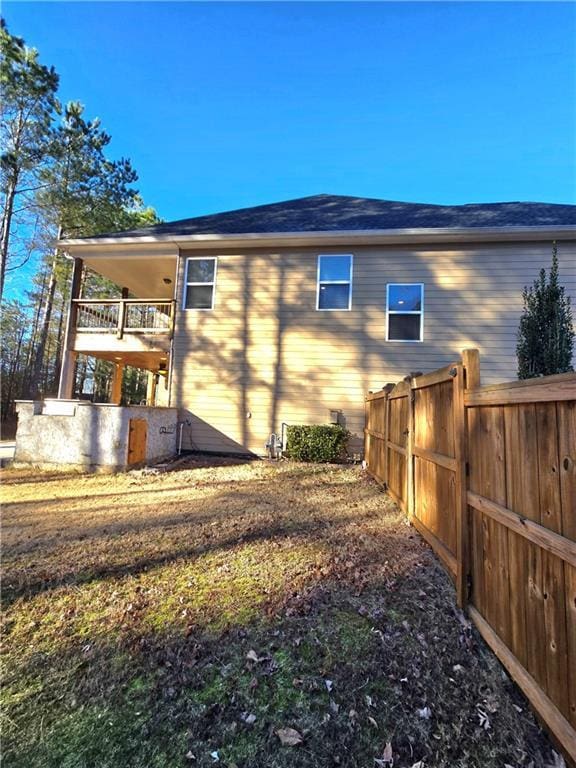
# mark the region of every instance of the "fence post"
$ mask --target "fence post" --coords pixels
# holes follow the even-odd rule
[[[480,387],[480,359],[478,349],[471,348],[462,350],[462,361],[464,369],[465,379],[465,389],[475,389]]]
[[[413,378],[411,378],[409,383],[408,400],[408,416],[406,454],[406,480],[407,484],[406,505],[406,510],[409,520],[413,518],[415,514],[414,464],[413,455],[415,424],[414,412],[415,408],[415,391],[413,388]]]
[[[368,431],[370,428],[370,402],[369,397],[372,393],[371,389],[364,399],[364,441],[363,448],[365,465],[369,468],[370,466],[370,436]]]
[[[389,418],[390,406],[389,395],[395,385],[391,383],[387,383],[382,389],[386,392],[384,408],[384,428],[383,432],[384,436],[383,444],[384,456],[383,466],[384,482],[387,490],[389,486],[388,479],[388,451],[389,429]]]
[[[460,364],[455,367],[456,374],[453,380],[453,415],[455,446],[455,458],[457,463],[455,475],[456,527],[456,556],[457,564],[456,581],[457,603],[461,609],[465,608],[468,599],[469,555],[469,529],[467,509],[467,490],[465,442],[466,436],[464,396],[465,383],[464,378],[464,366]]]
[[[471,530],[467,499],[468,484],[467,469],[468,455],[467,422],[464,399],[464,393],[467,388],[477,388],[480,383],[480,366],[478,349],[467,349],[462,351],[462,363],[457,366],[453,386],[454,431],[455,437],[455,456],[457,463],[457,469],[455,474],[456,486],[457,566],[456,580],[457,602],[459,607],[464,609],[468,601],[470,589],[470,550]]]

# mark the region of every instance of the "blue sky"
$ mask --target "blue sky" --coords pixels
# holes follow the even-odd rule
[[[111,155],[130,157],[140,176],[138,186],[146,202],[167,220],[324,192],[420,202],[456,203],[517,200],[576,203],[576,5],[565,3],[441,3],[329,3],[182,3],[7,2],[2,7],[10,29],[40,51],[42,62],[54,65],[61,76],[61,98],[82,100],[89,116],[100,116],[104,128],[112,134]]]

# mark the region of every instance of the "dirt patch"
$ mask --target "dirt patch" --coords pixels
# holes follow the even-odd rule
[[[429,550],[382,491],[357,468],[196,459],[158,476],[139,472],[108,476],[73,475],[10,470],[3,472],[4,755],[8,765],[25,767],[136,766],[371,766],[388,765],[425,768],[555,765],[552,749],[521,697],[468,623],[454,608],[453,587]]]

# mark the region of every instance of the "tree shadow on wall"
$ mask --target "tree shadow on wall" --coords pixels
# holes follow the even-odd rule
[[[217,284],[216,309],[211,313],[196,313],[193,329],[185,330],[180,312],[177,331],[183,351],[174,360],[174,366],[185,365],[208,372],[206,379],[194,377],[195,393],[212,391],[235,414],[228,417],[236,423],[232,437],[225,435],[225,449],[244,450],[260,438],[263,444],[271,432],[278,433],[287,404],[293,411],[300,403],[302,414],[339,409],[348,420],[362,411],[364,394],[370,389],[378,389],[388,382],[400,381],[409,371],[419,370],[425,373],[458,359],[462,346],[482,346],[486,339],[498,340],[494,329],[503,325],[509,326],[518,309],[502,302],[485,307],[472,335],[460,331],[457,312],[453,324],[446,323],[444,306],[462,306],[461,289],[446,284],[444,271],[435,263],[433,250],[443,253],[440,247],[415,254],[413,249],[397,246],[389,250],[392,260],[398,261],[400,252],[412,259],[408,279],[425,283],[425,294],[434,291],[434,303],[425,309],[425,339],[424,343],[400,344],[386,341],[386,273],[376,255],[368,249],[355,251],[352,311],[316,311],[317,249],[302,249],[298,252],[267,252],[257,249],[241,254],[223,251],[219,267],[220,289]],[[249,415],[254,402],[266,410],[266,434],[254,436]],[[185,407],[187,400],[183,371],[177,371],[174,382],[174,401]],[[485,269],[467,264],[473,284],[483,287],[487,280]],[[209,427],[199,406],[193,407],[194,419],[209,433]],[[504,379],[509,373],[509,362],[495,358],[491,366],[496,371],[501,364]],[[213,331],[221,321],[231,332],[225,337]],[[328,392],[330,384],[339,380],[335,395]],[[212,426],[212,440],[220,440],[219,430]],[[240,288],[234,295],[228,287],[235,284]],[[383,282],[379,289],[373,288],[376,280]],[[190,420],[190,410],[182,418]],[[215,405],[207,400],[210,411]]]

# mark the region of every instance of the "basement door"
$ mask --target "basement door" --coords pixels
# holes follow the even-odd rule
[[[128,457],[128,464],[137,464],[145,461],[146,457],[147,429],[147,421],[143,419],[130,419],[129,426]]]

